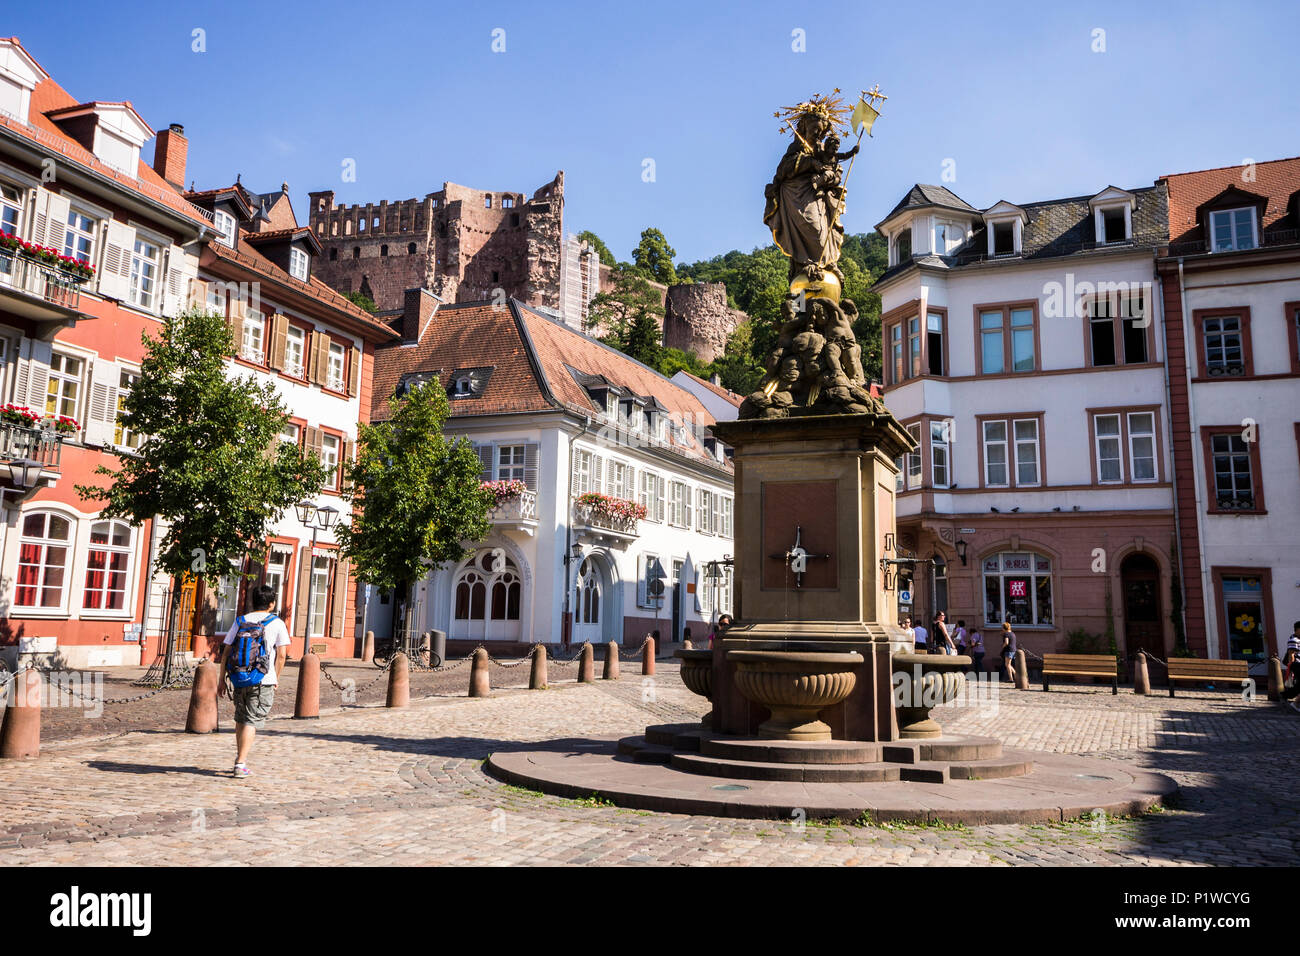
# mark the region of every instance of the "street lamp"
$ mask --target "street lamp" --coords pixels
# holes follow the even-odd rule
[[[337,523],[340,513],[338,509],[332,506],[319,507],[313,502],[304,500],[297,503],[295,509],[301,524],[312,527],[312,534],[307,571],[308,575],[308,588],[306,614],[304,625],[304,658],[310,650],[311,622],[314,593],[314,565],[317,536],[319,530],[329,530]]]
[[[959,539],[955,543],[957,554],[963,566],[966,566],[967,562],[967,553],[968,543],[963,539]]]
[[[564,605],[562,631],[563,643],[566,648],[570,644],[572,633],[572,613],[570,603],[571,589],[570,584],[571,578],[570,567],[573,561],[580,561],[583,556],[583,548],[580,543],[574,542],[565,553],[563,559],[565,570]]]
[[[25,494],[37,486],[44,466],[40,461],[29,459],[19,459],[0,464],[0,469],[8,470],[8,476],[15,486],[11,489],[0,489],[0,499],[5,491],[16,491],[20,499]]]

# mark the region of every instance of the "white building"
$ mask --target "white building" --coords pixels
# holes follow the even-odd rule
[[[521,303],[442,305],[424,290],[410,290],[400,320],[404,342],[377,350],[373,414],[376,420],[388,415],[387,399],[411,384],[436,380],[447,390],[452,412],[447,432],[469,438],[480,452],[484,481],[520,481],[524,490],[492,513],[492,532],[463,563],[433,573],[416,587],[417,630],[446,630],[450,642],[577,643],[615,640],[634,647],[655,629],[663,640],[704,637],[715,614],[731,610],[731,568],[720,563],[731,556],[734,515],[731,466],[725,449],[702,431],[715,420],[695,396],[638,362]],[[391,609],[373,596],[366,626],[383,635],[391,627]],[[630,505],[642,506],[645,517],[626,516]]]

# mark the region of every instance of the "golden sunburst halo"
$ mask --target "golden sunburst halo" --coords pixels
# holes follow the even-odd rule
[[[815,94],[808,99],[793,106],[782,107],[774,113],[774,117],[783,120],[781,132],[792,132],[803,117],[811,115],[825,119],[832,127],[847,131],[849,127],[849,117],[852,111],[850,107],[845,105],[842,97],[838,96],[840,89],[836,87],[830,95]]]

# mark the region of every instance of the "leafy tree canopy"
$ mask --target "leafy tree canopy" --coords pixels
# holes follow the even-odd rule
[[[616,266],[616,258],[604,242],[593,231],[585,230],[577,234],[577,240],[587,242],[597,253],[600,263],[612,267]]]
[[[632,253],[633,264],[650,278],[665,285],[672,285],[678,283],[678,277],[672,261],[676,253],[668,243],[663,233],[656,228],[650,227],[642,232],[639,243]]]
[[[377,305],[371,298],[358,291],[343,292],[344,297],[351,301],[354,304],[368,312],[373,313],[377,312]]]

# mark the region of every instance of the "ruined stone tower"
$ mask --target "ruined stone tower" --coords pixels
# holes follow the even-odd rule
[[[309,224],[325,251],[315,266],[315,275],[340,292],[365,292],[381,310],[402,309],[405,289],[425,287],[447,302],[490,300],[501,296],[514,297],[531,305],[559,311],[564,303],[562,285],[564,174],[562,170],[528,199],[523,193],[482,191],[446,182],[441,191],[428,194],[422,199],[335,206],[333,191],[310,192]]]
[[[665,346],[695,353],[700,360],[707,363],[722,355],[728,338],[737,326],[748,318],[745,313],[728,307],[726,285],[719,282],[675,285],[667,288],[663,334]]]

